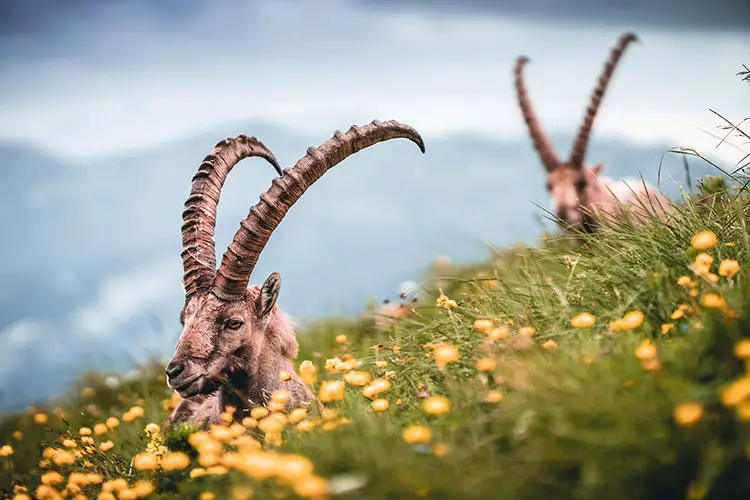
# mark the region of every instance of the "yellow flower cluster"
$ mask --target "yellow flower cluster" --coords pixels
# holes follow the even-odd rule
[[[441,290],[439,296],[436,300],[436,306],[443,309],[448,310],[453,309],[457,307],[456,301],[448,298]]]
[[[656,345],[649,339],[644,339],[635,350],[635,356],[640,360],[642,365],[645,370],[653,372],[661,370],[661,364],[658,358]]]
[[[730,408],[734,408],[738,419],[744,421],[750,421],[750,339],[743,339],[735,344],[734,353],[737,358],[745,362],[747,369],[745,373],[722,389],[720,396],[721,401],[724,406]]]

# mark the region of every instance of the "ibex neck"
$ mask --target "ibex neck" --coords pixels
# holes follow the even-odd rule
[[[223,407],[230,405],[236,408],[235,419],[240,420],[248,415],[253,408],[266,405],[270,399],[273,392],[281,388],[280,371],[285,370],[291,373],[294,369],[290,361],[283,358],[275,359],[271,363],[269,358],[274,356],[267,352],[263,359],[250,364],[255,370],[243,370],[235,372],[230,376],[225,386],[220,389],[220,403]]]

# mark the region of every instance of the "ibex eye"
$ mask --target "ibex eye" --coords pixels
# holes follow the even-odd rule
[[[241,327],[243,323],[241,320],[235,319],[231,319],[227,321],[227,327],[232,330],[236,330]]]

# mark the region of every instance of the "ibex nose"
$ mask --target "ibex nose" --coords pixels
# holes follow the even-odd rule
[[[172,379],[178,376],[183,372],[185,368],[184,364],[177,360],[173,360],[166,366],[165,372],[168,378]]]

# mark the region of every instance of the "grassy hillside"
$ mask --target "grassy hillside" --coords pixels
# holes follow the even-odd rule
[[[369,319],[344,319],[316,324],[300,336],[301,358],[316,367],[314,387],[326,402],[323,416],[306,416],[298,412],[255,419],[203,433],[184,427],[163,435],[147,424],[162,424],[173,404],[159,363],[147,364],[130,380],[99,374],[89,375],[62,400],[3,420],[0,433],[0,487],[9,495],[36,494],[38,498],[218,498],[338,497],[343,498],[711,498],[746,498],[750,491],[750,311],[748,256],[750,249],[748,200],[722,191],[681,205],[674,220],[637,229],[623,219],[621,224],[577,245],[549,238],[536,248],[511,248],[478,265],[462,268],[443,263],[426,282],[427,296],[387,330],[377,331]]]
[[[487,261],[464,267],[438,262],[427,273],[421,300],[399,310],[400,316],[389,325],[377,325],[371,315],[317,322],[300,333],[299,373],[325,404],[323,412],[274,411],[287,395],[279,392],[268,408],[234,424],[230,408],[224,415],[226,423],[203,432],[186,425],[163,433],[160,429],[177,400],[166,387],[161,362],[148,362],[132,375],[88,374],[62,398],[0,420],[0,498],[196,499],[319,498],[634,499],[750,499],[750,293],[750,199],[740,188],[746,180],[734,178],[729,190],[719,181],[704,182],[699,195],[681,203],[668,221],[646,220],[643,227],[624,214],[594,237],[567,238],[544,236],[536,247],[514,247],[495,252]]]

